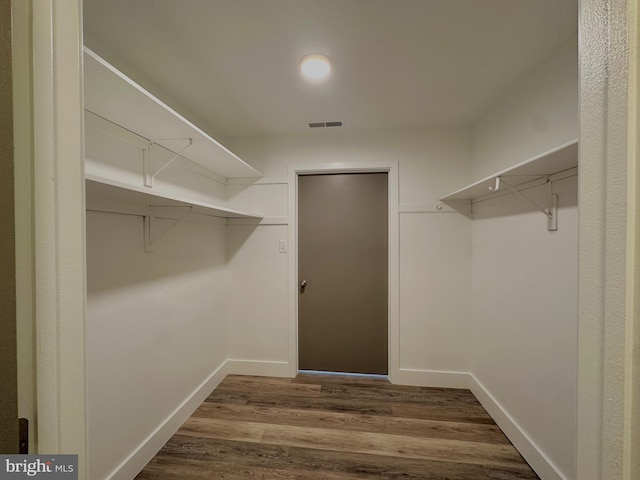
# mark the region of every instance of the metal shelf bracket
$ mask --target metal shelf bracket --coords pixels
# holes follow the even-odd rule
[[[558,222],[557,218],[558,214],[558,195],[552,192],[552,183],[547,176],[547,182],[546,184],[548,189],[547,198],[547,207],[543,206],[519,190],[514,186],[510,184],[500,177],[496,177],[495,187],[490,187],[491,190],[495,192],[499,189],[501,185],[505,185],[508,189],[517,194],[531,203],[541,212],[547,217],[547,231],[558,231]]]
[[[149,140],[148,145],[148,149],[143,149],[143,163],[144,185],[147,187],[153,187],[154,179],[155,177],[172,163],[188,148],[193,144],[193,140],[190,138],[180,138],[178,139],[161,139]],[[188,143],[181,149],[169,160],[161,167],[157,171],[153,172],[151,170],[152,161],[153,157],[152,152],[152,148],[154,144],[158,144],[157,140],[178,140],[187,141]]]
[[[153,232],[153,226],[156,218],[153,212],[153,207],[151,207],[149,215],[144,215],[144,250],[148,253],[153,251],[153,244],[162,236],[181,222],[185,220],[186,217],[192,213],[193,207],[191,206],[164,206],[161,208],[185,208],[187,211],[166,228],[160,232],[154,235]]]

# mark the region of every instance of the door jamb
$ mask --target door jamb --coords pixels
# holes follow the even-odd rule
[[[82,52],[82,1],[30,0],[32,27],[32,68],[33,170],[31,174],[34,194],[33,203],[33,224],[37,226],[33,233],[35,308],[37,400],[37,425],[38,453],[78,454],[78,479],[88,478],[88,442],[85,337],[86,272],[85,257],[84,142]]]
[[[298,373],[298,256],[297,231],[298,175],[342,173],[388,173],[388,373],[390,381],[394,382],[399,370],[399,232],[398,161],[387,161],[385,162],[344,162],[320,164],[310,164],[288,165],[288,236],[289,252],[288,256],[289,280],[288,291],[290,292],[288,310],[288,356],[289,374],[292,378]]]

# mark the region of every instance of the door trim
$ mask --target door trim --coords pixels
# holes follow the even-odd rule
[[[32,31],[22,33],[32,38],[33,122],[33,221],[36,226],[33,239],[34,267],[37,395],[37,425],[38,453],[78,454],[78,478],[87,479],[87,445],[85,328],[86,272],[84,243],[85,237],[84,173],[82,59],[82,1],[29,0],[32,16]]]
[[[339,162],[333,163],[288,165],[288,240],[289,248],[288,265],[289,293],[288,318],[289,322],[288,335],[288,359],[290,376],[296,376],[298,369],[298,248],[297,242],[298,232],[297,220],[298,190],[298,175],[341,173],[388,173],[388,306],[388,366],[389,378],[392,383],[399,373],[399,238],[398,161],[388,161],[386,162]]]

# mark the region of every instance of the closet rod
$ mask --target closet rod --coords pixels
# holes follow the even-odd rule
[[[515,186],[521,192],[547,184],[547,178],[553,183],[564,179],[574,177],[578,175],[578,169],[576,167],[555,173],[549,176],[542,175],[537,178]],[[491,190],[487,195],[473,199],[470,203],[475,204],[480,203],[494,199],[504,195],[508,195],[512,193],[503,189],[504,190],[497,191]],[[503,175],[502,178],[512,177],[510,175]]]
[[[191,214],[193,210],[193,206],[182,207],[184,206],[175,206],[171,208],[187,208],[187,211],[182,216],[177,219],[168,227],[155,236],[152,236],[152,227],[153,221],[156,217],[153,213],[153,206],[151,209],[151,215],[144,215],[144,234],[145,252],[151,252],[153,247],[154,242],[184,220],[187,216]],[[168,208],[167,206],[162,208]]]
[[[497,177],[496,180],[496,190],[500,188],[501,183],[505,185],[510,190],[523,198],[532,204],[542,213],[547,217],[547,231],[557,231],[558,227],[557,214],[558,216],[558,196],[552,192],[552,183],[548,176],[546,179],[546,184],[548,188],[547,198],[548,200],[548,206],[546,207],[541,206],[538,202],[523,193],[523,192],[507,182]]]
[[[101,209],[91,208],[86,208],[87,213],[88,212],[103,213],[108,214],[119,215],[132,216],[144,218],[149,215],[142,213],[135,213],[127,212],[112,210]],[[174,217],[172,217],[161,215],[154,215],[154,218],[158,219],[167,220],[178,220]],[[197,214],[199,215],[216,218],[225,218],[223,217],[217,217],[212,215],[202,214]],[[185,206],[182,208],[186,208],[189,206]]]
[[[119,215],[123,215],[140,217],[144,217],[146,215],[142,214],[134,213],[117,211],[111,210],[102,209],[86,208],[86,211],[89,212],[102,213]]]
[[[548,207],[544,207],[539,204],[534,200],[526,195],[521,191],[514,187],[514,186],[503,180],[502,183],[506,186],[513,192],[525,199],[538,208],[538,210],[548,217],[548,218],[552,218],[553,215]],[[496,184],[499,189],[500,181],[501,177],[497,177],[496,181],[497,180]],[[547,183],[550,187],[551,183],[547,177],[546,185]]]

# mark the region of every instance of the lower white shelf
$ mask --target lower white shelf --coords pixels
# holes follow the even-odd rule
[[[261,215],[240,211],[221,206],[189,199],[174,195],[159,193],[157,189],[151,190],[145,187],[139,187],[102,177],[89,174],[85,175],[86,185],[87,209],[116,211],[122,213],[146,215],[151,207],[191,207],[191,212],[197,214],[225,218],[262,218]]]

